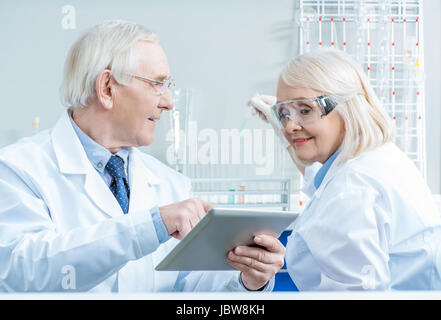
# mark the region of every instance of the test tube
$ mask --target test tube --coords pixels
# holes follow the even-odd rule
[[[40,124],[40,117],[37,116],[33,118],[33,124],[34,132],[35,134],[39,132]]]
[[[245,204],[245,195],[243,194],[239,194],[238,197],[238,203],[241,204]],[[239,187],[239,191],[243,192],[245,191],[245,187],[246,186],[242,185],[240,186]]]

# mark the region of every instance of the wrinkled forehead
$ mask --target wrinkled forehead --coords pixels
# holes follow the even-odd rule
[[[167,57],[164,51],[158,43],[150,41],[138,41],[136,45],[136,50],[138,58],[139,63],[138,67],[137,74],[143,76],[148,77],[155,80],[163,80],[170,77],[170,71]]]

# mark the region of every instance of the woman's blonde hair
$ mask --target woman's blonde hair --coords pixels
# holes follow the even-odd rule
[[[308,88],[335,97],[339,103],[335,109],[343,119],[345,126],[345,134],[340,149],[340,164],[359,155],[366,150],[380,146],[393,139],[395,130],[390,118],[382,108],[376,95],[361,67],[345,52],[332,48],[322,48],[299,56],[291,60],[281,73],[280,78],[286,85],[295,88]]]
[[[86,106],[89,99],[95,96],[95,84],[96,78],[101,71],[109,69],[115,80],[120,84],[127,85],[130,80],[129,74],[135,72],[138,66],[138,60],[135,43],[142,40],[147,41],[157,42],[157,35],[145,27],[137,24],[120,20],[114,20],[105,22],[95,26],[85,32],[72,46],[68,54],[65,64],[61,94],[63,104],[67,107],[77,107]]]

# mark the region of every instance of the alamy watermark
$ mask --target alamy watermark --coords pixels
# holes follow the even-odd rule
[[[375,290],[376,286],[376,271],[373,265],[364,265],[361,271],[363,275],[362,280],[362,288],[365,290]]]
[[[255,165],[255,175],[271,175],[274,171],[275,136],[273,129],[222,129],[218,131],[211,128],[206,128],[199,131],[197,125],[197,121],[190,121],[188,126],[187,135],[181,130],[177,138],[171,129],[166,136],[166,141],[171,143],[167,150],[166,158],[168,163],[172,165],[179,163],[183,165],[205,165],[209,164],[214,165]],[[178,152],[176,152],[176,141],[179,140]]]
[[[61,270],[61,272],[63,275],[61,285],[64,290],[75,290],[76,288],[76,272],[75,268],[71,265],[64,265]]]
[[[62,17],[61,24],[62,28],[67,30],[70,29],[76,29],[76,10],[74,6],[70,5],[66,5],[62,7],[61,12],[63,16]]]

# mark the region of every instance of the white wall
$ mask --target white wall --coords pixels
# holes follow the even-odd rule
[[[256,92],[275,94],[277,75],[289,57],[292,43],[290,24],[294,0],[228,0],[218,1],[196,0],[171,0],[85,1],[24,0],[12,1],[0,1],[0,37],[2,41],[0,53],[0,104],[3,115],[0,119],[0,146],[11,143],[20,137],[33,134],[32,119],[36,116],[41,117],[41,129],[52,127],[62,111],[58,94],[64,60],[69,47],[83,30],[103,21],[116,18],[142,23],[159,33],[161,43],[168,55],[172,73],[180,87],[193,89],[193,114],[200,128],[240,128],[244,117],[244,103]],[[425,47],[427,119],[427,146],[428,182],[433,192],[440,193],[441,176],[440,169],[441,122],[440,105],[441,74],[440,65],[440,23],[441,9],[439,0],[425,0]],[[62,8],[66,5],[73,5],[76,10],[76,30],[62,29]],[[156,142],[147,150],[165,161],[164,126],[159,125]],[[252,118],[246,125],[250,128],[261,128],[261,122]]]

